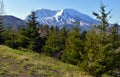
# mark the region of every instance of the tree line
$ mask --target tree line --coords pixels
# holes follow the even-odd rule
[[[20,27],[17,31],[12,29],[13,28],[4,28],[3,21],[2,23],[3,19],[1,15],[0,22],[0,44],[3,44],[15,49],[19,49],[23,50],[24,49],[28,49],[38,53],[40,53],[53,57],[62,61],[66,63],[68,63],[79,66],[81,69],[82,70],[94,76],[100,76],[104,73],[109,72],[113,70],[118,68],[120,64],[120,52],[119,48],[120,46],[120,42],[119,25],[116,23],[109,27],[108,18],[110,12],[107,12],[106,14],[105,7],[106,6],[101,6],[100,11],[100,15],[99,13],[93,12],[93,15],[96,16],[96,17],[100,23],[99,25],[94,25],[90,30],[84,31],[80,31],[82,30],[78,27],[77,26],[69,29],[68,30],[65,26],[61,29],[55,26],[49,27],[46,25],[39,25],[39,24],[36,19],[37,18],[34,11],[32,11],[28,18],[27,26],[21,25],[21,29]]]

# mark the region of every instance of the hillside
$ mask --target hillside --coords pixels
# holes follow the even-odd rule
[[[36,53],[30,52],[25,52],[17,50],[14,50],[6,46],[4,46],[0,45],[0,77],[88,77],[90,76],[86,76],[85,73],[81,73],[79,68],[75,66],[68,64],[66,64],[52,58],[48,57],[44,55],[40,55]]]
[[[6,28],[11,28],[15,29],[15,30],[20,28],[22,26],[26,26],[27,25],[25,21],[21,19],[11,15],[7,15],[3,16],[3,23]]]

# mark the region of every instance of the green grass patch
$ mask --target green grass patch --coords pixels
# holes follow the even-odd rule
[[[79,67],[69,64],[67,64],[52,58],[44,55],[29,51],[30,52],[26,51],[23,51],[12,49],[6,46],[0,45],[0,77],[93,77],[85,74],[87,73],[83,72],[81,72]],[[105,75],[105,76],[102,77],[109,77]]]
[[[12,49],[6,46],[0,45],[0,77],[93,77],[88,75],[87,75],[83,72],[81,72],[79,67],[68,64],[66,64],[50,57],[40,54],[34,52],[24,51],[23,51]]]

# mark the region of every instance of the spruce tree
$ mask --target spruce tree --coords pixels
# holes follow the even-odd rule
[[[21,40],[22,37],[20,33],[19,35],[19,32],[12,29],[12,27],[10,28],[6,28],[4,32],[3,33],[4,36],[3,37],[5,41],[4,44],[12,48],[16,49],[20,47],[21,47],[21,43],[22,39]]]
[[[100,33],[96,33],[98,32],[94,29],[93,29],[89,31],[88,31],[86,35],[85,48],[84,47],[85,52],[86,53],[82,55],[84,55],[82,58],[83,60],[80,65],[81,68],[86,71],[90,74],[94,75],[95,76],[101,76],[102,74],[103,73],[109,70],[108,69],[108,68],[111,69],[110,65],[114,64],[112,63],[113,61],[113,56],[110,56],[113,54],[113,50],[112,48],[113,44],[111,43],[109,43],[105,45],[104,46],[101,42],[102,37],[101,39],[101,35]]]
[[[68,35],[68,31],[69,32],[66,28],[65,25],[60,31],[60,36],[62,37],[60,37],[63,44],[63,48],[62,46],[63,49],[62,50],[66,49],[65,48],[65,43],[67,39]]]
[[[100,10],[101,15],[98,14],[100,13],[93,12],[93,15],[96,16],[96,17],[100,23],[101,24],[97,26],[100,30],[105,31],[107,31],[107,27],[109,26],[108,19],[107,19],[109,14],[110,14],[111,11],[110,11],[106,13],[105,9],[105,5],[101,5]]]
[[[28,25],[27,27],[23,27],[21,33],[23,36],[23,42],[24,46],[28,46],[26,47],[32,50],[40,50],[41,46],[40,40],[41,42],[40,34],[38,33],[39,29],[37,26],[38,26],[38,23],[36,19],[37,18],[34,11],[32,11],[28,18],[27,26]]]
[[[63,62],[70,63],[74,65],[77,65],[80,61],[81,63],[81,56],[83,55],[81,55],[83,51],[82,47],[83,49],[83,47],[81,39],[80,31],[79,28],[75,27],[77,28],[73,28],[73,29],[68,35],[67,39],[65,43],[65,51],[64,49],[63,54],[61,59]]]
[[[106,13],[105,10],[105,6],[101,6],[101,16],[97,13],[94,12],[93,14],[97,17],[100,22],[100,25],[95,25],[97,26],[92,28],[94,29],[91,29],[91,30],[87,32],[86,36],[86,40],[84,49],[86,53],[82,55],[85,55],[81,58],[83,59],[81,63],[80,62],[80,67],[82,68],[90,74],[95,76],[98,77],[98,76],[101,77],[103,73],[107,72],[116,68],[116,63],[117,65],[120,61],[119,62],[119,58],[118,56],[114,56],[117,54],[113,51],[115,51],[113,47],[114,43],[113,45],[112,42],[108,41],[108,38],[110,33],[108,33],[108,28],[107,28],[109,24],[108,23],[107,19],[106,19],[108,16],[110,12]],[[117,30],[116,28],[115,32],[112,33],[115,33],[117,32]]]
[[[42,49],[44,53],[50,56],[55,57],[56,58],[61,56],[56,56],[60,53],[62,53],[60,52],[64,49],[64,45],[63,38],[62,39],[63,35],[62,37],[59,30],[57,27],[51,27],[48,32],[47,39],[45,45]]]
[[[2,44],[4,42],[3,37],[4,28],[3,21],[3,17],[1,15],[0,20],[0,44]]]
[[[112,12],[110,11],[106,13],[106,10],[105,10],[105,5],[102,4],[100,8],[100,14],[99,13],[93,12],[93,15],[96,16],[97,19],[97,18],[100,24],[99,25],[95,25],[98,29],[100,31],[101,34],[101,37],[102,39],[101,39],[102,44],[104,45],[106,43],[106,40],[105,40],[107,37],[106,37],[107,36],[106,33],[108,30],[107,29],[108,26],[109,26],[109,23],[108,23],[108,17],[111,17],[109,15]],[[101,14],[101,15],[100,15]]]
[[[111,26],[113,27],[110,27],[110,33],[109,37],[110,41],[113,45],[114,49],[119,47],[120,43],[119,45],[119,27],[118,23],[116,23]]]
[[[4,16],[3,18],[4,10],[4,6],[3,1],[0,1],[0,43],[1,45],[4,41],[3,37],[3,33],[5,29],[4,30],[3,20]]]

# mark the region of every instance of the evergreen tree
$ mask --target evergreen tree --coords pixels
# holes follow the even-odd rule
[[[56,27],[51,27],[49,31],[48,32],[47,39],[45,45],[42,49],[44,52],[46,54],[50,56],[55,57],[56,58],[61,56],[56,56],[60,53],[62,53],[60,52],[64,49],[64,45],[63,38],[61,37],[64,37],[60,35],[60,32],[58,28]]]
[[[113,25],[114,26],[110,27],[110,33],[109,37],[110,41],[113,45],[114,49],[119,47],[120,43],[119,45],[119,27],[117,23],[113,24]]]
[[[106,13],[105,6],[103,5],[101,5],[100,10],[100,14],[102,15],[99,15],[99,13],[93,12],[93,15],[96,16],[96,17],[100,23],[100,25],[95,25],[99,30],[101,34],[101,39],[102,37],[101,41],[103,45],[107,42],[106,41],[105,39],[107,38],[106,35],[107,37],[106,32],[108,31],[107,28],[109,26],[108,19],[109,16],[107,15],[109,15],[111,11],[110,11]]]
[[[85,46],[84,51],[85,49],[85,54],[82,55],[85,55],[81,58],[84,60],[80,63],[80,67],[84,70],[88,72],[88,73],[93,75],[96,76],[100,76],[105,72],[109,71],[109,70],[113,68],[110,66],[113,66],[113,56],[111,55],[115,54],[113,52],[112,46],[114,45],[111,43],[109,43],[105,45],[102,44],[101,41],[102,38],[100,37],[102,37],[100,33],[96,33],[98,32],[94,29],[93,29],[89,31],[88,32],[86,35],[86,39]]]
[[[6,29],[3,33],[4,36],[3,37],[5,41],[4,43],[6,43],[4,44],[12,48],[16,49],[20,47],[21,45],[22,38],[21,40],[22,36],[18,33],[20,32],[14,30],[11,28],[6,28]]]
[[[80,62],[81,62],[81,55],[83,51],[83,47],[81,39],[80,32],[79,28],[73,28],[73,29],[69,34],[67,40],[66,39],[65,50],[63,52],[62,59],[60,59],[64,62],[69,63],[76,65]]]
[[[104,31],[107,31],[107,26],[109,26],[108,19],[107,19],[109,14],[110,14],[111,11],[110,11],[106,13],[105,8],[105,6],[103,5],[101,5],[100,10],[101,15],[98,14],[100,13],[93,12],[93,15],[96,16],[96,17],[100,23],[101,25],[96,26],[101,30]]]
[[[120,60],[119,62],[119,57],[114,55],[116,55],[116,53],[114,51],[113,45],[115,45],[111,43],[113,42],[108,41],[108,38],[110,33],[108,33],[108,29],[107,26],[109,25],[107,19],[107,18],[110,13],[111,12],[105,13],[105,6],[101,6],[101,16],[97,13],[93,12],[93,13],[97,18],[100,22],[101,23],[100,25],[96,25],[96,27],[95,27],[91,30],[87,32],[86,36],[85,49],[84,47],[85,52],[86,53],[82,55],[85,55],[81,58],[83,59],[81,63],[80,62],[80,67],[82,68],[90,74],[95,76],[98,77],[96,76],[101,76],[102,74],[111,70],[115,69],[117,65],[115,64],[119,64]],[[112,32],[114,36],[114,37],[116,41],[115,35],[118,33],[117,26],[118,25],[114,25],[115,28],[117,28],[113,31]]]
[[[3,33],[5,29],[4,28],[3,21],[3,17],[1,15],[0,20],[0,43],[1,45],[4,41],[3,37]]]
[[[5,29],[4,30],[3,20],[4,8],[4,6],[3,1],[0,1],[0,43],[1,45],[4,41],[3,37],[3,33]]]
[[[63,48],[62,46],[63,49],[62,50],[66,49],[65,48],[65,43],[67,39],[68,35],[68,31],[69,32],[66,28],[65,25],[60,31],[60,36],[62,37],[60,37],[63,44]]]
[[[25,44],[22,46],[28,46],[26,47],[32,50],[40,50],[41,46],[40,40],[41,42],[40,34],[38,33],[39,29],[37,26],[38,26],[38,21],[37,23],[36,18],[37,18],[34,11],[32,11],[28,18],[27,26],[28,24],[27,28],[23,27],[21,33],[23,36],[23,42],[21,43]]]

